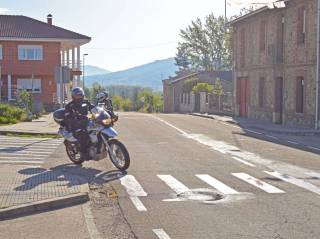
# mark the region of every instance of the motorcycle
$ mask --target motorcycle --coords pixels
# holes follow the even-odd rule
[[[122,171],[126,171],[130,165],[130,157],[128,151],[123,143],[116,139],[118,133],[113,127],[114,123],[118,120],[118,116],[112,118],[102,105],[98,105],[92,109],[88,117],[89,119],[87,126],[87,130],[90,139],[88,152],[90,160],[98,161],[108,157],[108,156],[115,167]],[[73,135],[73,133],[68,130],[65,124],[65,109],[63,108],[54,112],[53,117],[56,123],[60,124],[59,134],[65,139],[64,142],[67,154],[69,158],[74,164],[79,165],[85,161],[80,156],[80,145],[77,139]]]

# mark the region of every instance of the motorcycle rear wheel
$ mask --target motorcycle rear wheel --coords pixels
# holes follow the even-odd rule
[[[109,154],[111,161],[115,167],[119,169],[121,171],[125,171],[129,168],[130,164],[130,157],[128,151],[124,145],[118,140],[117,139],[113,139],[108,142],[109,146]]]
[[[66,147],[66,151],[69,158],[73,163],[77,165],[80,165],[86,160],[80,157],[80,153],[78,149],[76,144],[73,144],[66,140],[64,143]]]

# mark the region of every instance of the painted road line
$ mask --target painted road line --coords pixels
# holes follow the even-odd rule
[[[238,192],[232,188],[226,185],[218,180],[214,178],[209,175],[204,174],[202,175],[196,175],[196,177],[197,177],[211,186],[217,190],[224,194],[239,194],[239,192]]]
[[[147,194],[139,183],[134,176],[130,175],[123,176],[125,177],[120,178],[121,184],[125,187],[128,194],[132,202],[138,211],[147,211],[147,209],[146,208],[138,197],[145,197],[148,195]]]
[[[142,202],[139,198],[139,197],[134,196],[130,196],[130,199],[138,211],[142,212],[147,211],[146,207],[144,206]]]
[[[149,116],[169,126],[173,128],[179,132],[184,135],[187,135],[187,132],[186,132],[181,129],[180,129],[177,127],[162,119],[154,116],[152,115]]]
[[[16,159],[31,160],[42,160],[46,158],[44,157],[29,157],[31,156],[26,157],[22,157],[12,156],[14,157],[6,156],[1,156],[0,154],[0,159],[10,160],[10,159],[14,160]]]
[[[305,173],[309,176],[314,177],[318,179],[320,179],[320,173],[314,172],[307,172],[309,173]]]
[[[169,235],[162,229],[153,229],[153,231],[157,236],[159,239],[170,239]]]
[[[232,175],[256,187],[257,187],[262,190],[268,193],[285,193],[284,191],[280,189],[262,181],[251,176],[245,173],[232,173]]]
[[[3,148],[2,150],[0,147],[0,154],[5,153],[3,154],[8,153],[29,153],[40,154],[44,154],[49,155],[47,154],[51,154],[56,150],[51,150],[49,151],[45,149],[39,149],[41,150],[37,149],[32,150],[30,149],[24,149],[20,150],[14,149]]]
[[[262,135],[262,133],[255,131],[247,129],[244,129],[244,130],[255,134]]]
[[[45,162],[43,161],[33,161],[29,160],[31,161],[14,160],[1,160],[0,158],[0,164],[3,164],[1,163],[6,164],[42,164]]]
[[[319,195],[320,195],[320,187],[314,185],[310,183],[300,179],[298,179],[288,175],[279,173],[280,172],[273,172],[263,171],[266,173],[270,175],[280,179],[284,181],[292,184],[305,189],[309,191],[313,192]]]
[[[296,145],[300,145],[299,144],[298,142],[291,141],[287,141],[288,143]]]
[[[156,175],[164,182],[174,191],[178,194],[180,194],[185,192],[192,191],[182,183],[173,177],[174,176],[168,175]]]
[[[241,159],[237,157],[231,157],[234,159],[248,166],[252,167],[256,167],[257,166],[253,164]]]
[[[315,147],[311,146],[307,146],[307,148],[315,150],[320,151],[320,148]]]
[[[271,138],[276,140],[280,139],[274,136],[269,135],[265,135],[266,137]]]
[[[0,157],[3,156],[19,156],[17,157],[21,156],[19,157],[26,156],[31,156],[42,157],[46,157],[50,155],[51,154],[46,154],[31,152],[32,153],[24,152],[15,153],[9,152],[0,152]]]

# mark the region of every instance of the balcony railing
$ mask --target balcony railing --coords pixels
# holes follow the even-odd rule
[[[63,61],[61,63],[62,66],[68,66],[71,70],[76,71],[82,71],[82,61],[75,60],[77,61],[73,62],[72,61],[72,60],[67,61],[67,60]]]

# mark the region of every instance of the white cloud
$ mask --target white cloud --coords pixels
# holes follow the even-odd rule
[[[0,8],[0,14],[8,14],[9,12],[9,10],[5,8]]]

